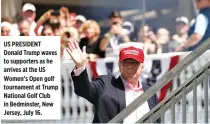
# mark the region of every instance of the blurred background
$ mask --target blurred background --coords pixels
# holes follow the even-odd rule
[[[118,61],[119,48],[130,45],[142,48],[147,55],[145,59],[145,68],[143,73],[141,79],[149,82],[147,83],[153,84],[172,68],[186,57],[189,53],[182,49],[180,54],[175,49],[186,42],[189,37],[190,28],[195,22],[194,20],[198,13],[196,6],[199,2],[205,2],[205,0],[1,0],[1,36],[61,36],[61,54],[62,66],[61,73],[62,101],[61,103],[62,117],[57,123],[64,122],[73,122],[88,123],[92,122],[94,110],[93,106],[89,102],[75,94],[71,77],[69,73],[74,68],[74,64],[66,51],[67,43],[76,40],[80,48],[86,46],[88,63],[87,68],[90,80],[97,78],[100,75],[112,74],[114,76],[119,76]],[[172,91],[176,89],[182,84],[191,76],[208,62],[210,61],[209,54],[207,51],[203,56],[201,56],[195,61],[193,66],[183,70],[181,74],[174,78],[167,87],[165,91],[158,94],[160,102]],[[198,90],[198,118],[200,119],[204,117],[203,84]],[[192,123],[193,119],[192,113],[193,109],[192,91],[187,97],[187,122]],[[176,121],[181,123],[181,104],[177,101],[176,108]],[[165,112],[165,123],[170,122],[170,114]],[[208,30],[206,37],[210,35]],[[205,122],[202,120],[197,122]]]
[[[2,0],[1,11],[2,17],[7,16],[12,22],[16,22],[20,17],[22,6],[26,3],[33,3],[36,7],[37,11],[36,12],[37,15],[36,20],[45,12],[50,9],[58,9],[62,6],[69,7],[70,12],[74,12],[78,14],[84,15],[87,19],[93,19],[97,21],[100,25],[103,32],[108,29],[108,16],[111,11],[116,9],[120,10],[121,13],[124,19],[133,23],[135,28],[135,31],[139,28],[142,23],[146,23],[155,29],[160,27],[164,27],[168,29],[172,34],[176,32],[174,27],[176,17],[184,16],[191,20],[195,17],[196,9],[193,4],[193,0],[160,0],[156,1],[152,0],[134,0],[130,1],[126,0],[105,0],[107,1],[101,0],[43,0]]]

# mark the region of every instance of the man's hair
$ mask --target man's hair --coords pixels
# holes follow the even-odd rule
[[[122,17],[119,11],[115,10],[113,11],[109,14],[109,19],[114,18],[122,18]]]

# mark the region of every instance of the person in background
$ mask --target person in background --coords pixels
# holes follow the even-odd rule
[[[134,33],[134,26],[131,22],[127,21],[125,21],[124,23],[123,21],[122,28],[125,29],[125,33],[129,38],[131,41],[134,39],[134,35],[133,37]]]
[[[31,36],[30,33],[30,23],[26,20],[22,20],[18,22],[18,29],[20,33],[20,36]]]
[[[83,24],[81,28],[81,32],[85,34],[85,37],[81,39],[79,43],[79,47],[82,49],[85,45],[86,47],[87,56],[90,60],[94,60],[98,58],[102,58],[106,56],[105,55],[104,51],[101,51],[100,48],[101,41],[100,32],[100,27],[98,23],[96,21],[92,20],[89,20],[87,21]]]
[[[1,23],[1,36],[10,36],[11,26],[12,25],[8,22],[5,21]]]
[[[196,5],[200,12],[199,13],[195,19],[195,21],[193,25],[191,26],[189,31],[188,34],[189,37],[186,42],[185,42],[180,46],[176,48],[176,51],[182,51],[186,50],[188,51],[192,51],[194,50],[206,40],[210,37],[210,0],[196,0]]]
[[[62,31],[61,24],[59,18],[60,17],[55,16],[55,18],[50,18],[49,22],[50,21],[49,23],[52,28],[54,36],[60,36]]]
[[[55,10],[49,9],[51,10],[46,11],[40,18],[37,22],[37,25],[34,31],[36,33],[40,26],[50,26],[52,29],[54,37],[55,36],[60,36],[62,31],[63,30],[69,26],[66,25],[66,21],[64,17],[65,17],[63,12],[59,10]]]
[[[79,41],[80,40],[79,37],[78,30],[77,32],[76,28],[72,27],[66,27],[66,28],[62,30],[61,35],[61,45],[62,49],[66,48],[68,46],[68,42],[71,42],[71,40],[75,40]]]
[[[157,38],[155,34],[152,30],[148,25],[145,25],[143,26],[139,29],[138,34],[137,42],[142,43],[143,45],[144,52],[147,54],[154,54],[158,52],[159,47],[157,43],[156,42]]]
[[[175,33],[172,37],[172,41],[170,42],[169,43],[169,50],[170,52],[174,52],[176,48],[182,44],[186,41],[188,37],[188,33],[190,24],[188,18],[183,16],[181,17],[176,18],[176,35]]]
[[[86,18],[82,15],[77,15],[76,18],[76,23],[75,28],[79,30],[83,23],[84,24],[86,22]]]
[[[41,33],[41,36],[54,36],[52,29],[50,26],[44,26],[44,27]]]
[[[67,22],[67,25],[70,27],[75,27],[76,23],[76,13],[74,12],[73,12],[69,13],[69,14]]]
[[[55,10],[51,9],[47,11],[38,19],[36,27],[34,29],[35,34],[38,36],[40,35],[38,31],[41,26],[43,26],[43,29],[45,29],[45,26],[50,27],[52,28],[50,24],[49,23],[49,21],[51,17],[52,12],[55,12],[53,11]],[[48,24],[44,24],[47,23],[48,23]]]
[[[23,5],[22,10],[21,16],[21,20],[27,20],[29,24],[30,28],[29,35],[31,36],[35,36],[36,34],[35,35],[34,30],[36,26],[35,17],[36,19],[36,9],[34,5],[30,3],[27,3]],[[20,34],[20,32],[18,30],[18,24],[15,24],[12,26],[11,35],[15,36],[19,36]],[[39,32],[41,32],[42,28],[43,27],[40,27]]]
[[[157,32],[157,36],[156,34],[157,38],[157,40],[156,41],[159,46],[159,48],[157,53],[168,53],[169,51],[169,46],[170,36],[170,32],[165,28],[159,28]]]
[[[130,38],[126,35],[125,30],[123,30],[122,26],[123,20],[121,15],[119,11],[112,11],[109,16],[109,21],[110,29],[105,35],[101,42],[100,46],[100,50],[105,52],[106,48],[112,48],[115,52],[115,50],[119,49],[119,44],[127,42],[130,42]]]
[[[189,21],[187,17],[178,17],[176,20],[176,34],[175,34],[172,36],[172,40],[176,41],[174,42],[182,43],[186,41],[188,37],[189,25]]]
[[[92,82],[89,81],[88,74],[86,68],[87,60],[85,47],[83,47],[83,50],[80,49],[76,41],[70,42],[67,50],[72,59],[76,65],[74,69],[71,73],[75,90],[74,90],[76,94],[84,98],[94,105],[95,110],[94,115],[93,123],[107,123],[124,109],[139,96],[151,87],[145,82],[140,82],[140,75],[142,74],[144,67],[144,53],[142,49],[136,48],[131,46],[120,49],[119,60],[119,64],[118,64],[121,75],[116,78],[111,75],[106,75],[100,76]],[[156,94],[147,101],[137,108],[137,110],[132,113],[120,123],[127,123],[131,124],[136,122],[154,107],[158,104],[157,96]],[[160,122],[159,118],[156,122]]]
[[[86,18],[82,15],[77,15],[76,18],[76,22],[75,27],[78,31],[81,39],[85,37],[85,34],[82,32],[80,32],[80,29],[82,25],[86,22]]]
[[[63,6],[63,8],[62,6],[59,10],[60,16],[59,14],[59,19],[61,31],[64,29],[69,28],[67,27],[71,27],[68,25],[68,21],[70,17],[70,13],[68,8]]]

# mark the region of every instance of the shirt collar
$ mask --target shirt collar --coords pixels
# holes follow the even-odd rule
[[[143,91],[142,84],[141,84],[139,79],[138,83],[139,83],[138,87],[135,87],[130,83],[125,80],[120,76],[122,80],[124,86],[126,90],[127,89],[134,91]]]

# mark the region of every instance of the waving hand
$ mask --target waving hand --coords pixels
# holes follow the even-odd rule
[[[68,46],[67,51],[76,65],[77,68],[80,68],[85,66],[87,61],[86,56],[86,47],[84,46],[82,50],[79,48],[78,43],[77,41],[73,40],[69,43],[68,42]]]

